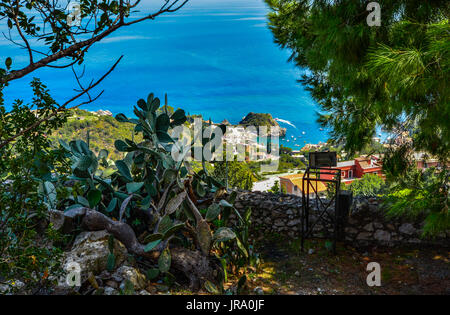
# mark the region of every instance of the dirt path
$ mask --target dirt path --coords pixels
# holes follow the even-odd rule
[[[350,247],[338,246],[338,255],[334,256],[325,248],[325,242],[321,240],[309,240],[306,245],[306,249],[304,253],[299,252],[299,241],[270,241],[261,248],[264,261],[260,268],[248,274],[249,293],[254,292],[255,288],[261,288],[265,294],[299,294],[303,295],[332,294],[450,294],[450,253],[449,248],[432,249],[402,248],[374,248],[366,250],[357,250]],[[366,278],[369,273],[366,269],[368,262],[378,262],[381,267],[382,278],[380,287],[369,287],[366,282]]]

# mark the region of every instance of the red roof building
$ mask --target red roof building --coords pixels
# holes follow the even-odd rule
[[[336,167],[333,167],[333,169],[341,169],[341,181],[346,184],[350,184],[352,182],[356,179],[360,179],[366,174],[374,174],[384,178],[382,171],[382,161],[380,157],[375,155],[370,156],[364,156],[354,159],[354,160],[338,162]],[[331,179],[332,175],[324,174],[320,176],[324,179]]]

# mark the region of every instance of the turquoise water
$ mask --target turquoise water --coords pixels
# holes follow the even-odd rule
[[[120,55],[125,56],[116,69],[100,86],[105,92],[99,100],[81,108],[89,110],[107,109],[115,113],[121,112],[132,116],[132,107],[139,98],[145,98],[150,91],[162,98],[167,92],[170,105],[183,108],[191,114],[203,114],[204,118],[219,122],[226,118],[232,123],[236,123],[249,112],[271,113],[273,117],[287,121],[296,127],[280,122],[280,126],[288,128],[288,135],[281,143],[297,149],[296,145],[327,140],[327,131],[321,131],[315,121],[318,108],[306,90],[297,82],[302,72],[286,61],[290,52],[280,49],[274,42],[266,21],[267,8],[261,0],[220,0],[214,1],[192,0],[183,9],[173,14],[161,16],[155,20],[135,25],[119,31],[90,49],[86,62],[85,83],[101,76]],[[47,84],[55,98],[61,102],[75,94],[76,82],[70,70],[43,69],[32,73]],[[19,97],[27,99],[30,95],[27,84],[31,80],[31,76],[14,82],[5,90],[8,102]],[[0,43],[1,56],[12,56],[15,65],[19,66],[27,61],[26,52],[11,48],[3,39]],[[143,12],[149,12],[144,0]],[[296,142],[291,136],[297,137]]]

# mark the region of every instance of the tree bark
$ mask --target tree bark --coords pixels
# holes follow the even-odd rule
[[[82,228],[88,231],[93,231],[106,230],[124,245],[130,253],[147,259],[156,263],[161,253],[167,245],[167,241],[161,243],[151,251],[145,253],[145,246],[139,242],[132,228],[127,223],[115,221],[99,212],[88,208],[82,208],[82,212],[78,208],[75,216],[83,216],[81,223]],[[215,284],[220,271],[220,266],[213,257],[204,256],[199,250],[192,250],[182,247],[175,247],[170,249],[172,264],[173,268],[183,273],[189,281],[189,286],[191,290],[197,291],[207,279]],[[73,213],[68,213],[64,217],[68,220],[73,220]]]

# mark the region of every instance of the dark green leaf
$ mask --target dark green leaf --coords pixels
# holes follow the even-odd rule
[[[151,112],[155,112],[160,106],[160,102],[159,98],[154,98],[151,103],[151,107],[150,110]]]
[[[161,220],[158,227],[158,232],[163,234],[172,227],[173,224],[172,221],[168,215],[165,215]]]
[[[167,239],[178,231],[182,229],[185,226],[184,223],[180,223],[182,224],[178,224],[171,227],[164,233],[163,240],[167,240]]]
[[[128,279],[125,280],[124,293],[126,295],[134,295],[135,293],[135,291],[134,284]]]
[[[110,271],[110,272],[114,270],[115,264],[115,255],[113,253],[109,253],[107,260],[107,270]]]
[[[220,213],[221,209],[219,205],[216,203],[212,203],[208,208],[205,219],[210,222],[216,219]]]
[[[128,148],[128,146],[124,141],[120,140],[116,140],[114,143],[116,149],[120,152],[126,152]]]
[[[246,275],[243,275],[239,280],[238,282],[237,289],[238,294],[242,293],[242,289],[243,290],[247,280]]]
[[[123,160],[119,160],[115,162],[116,166],[117,167],[120,174],[127,180],[131,182],[133,179],[132,177],[129,169],[125,162]]]
[[[147,244],[144,249],[145,252],[148,252],[155,248],[161,241],[161,239],[157,239],[159,240],[152,241]]]
[[[9,56],[7,59],[6,57],[5,64],[8,69],[11,67],[12,64],[12,60]]]
[[[102,195],[100,190],[94,189],[96,190],[90,190],[87,195],[87,197],[89,204],[90,207],[93,208],[98,204],[101,200]]]
[[[121,114],[117,114],[115,118],[117,121],[122,122],[128,122],[128,118],[125,115],[120,113]]]
[[[227,201],[223,199],[224,200],[222,200],[219,202],[220,206],[224,207],[228,207],[231,208],[234,206]]]
[[[80,170],[81,171],[86,171],[93,163],[93,159],[90,157],[86,155],[84,155],[79,159],[77,165],[76,163],[76,168]]]
[[[172,138],[169,136],[167,132],[161,131],[157,131],[157,137],[160,142],[167,143],[174,142]]]
[[[106,212],[110,213],[111,212],[116,208],[118,201],[118,199],[117,198],[113,198],[110,202],[106,210]]]
[[[140,189],[144,186],[144,182],[129,182],[131,183],[127,183],[126,186],[128,193],[131,194],[138,191]]]
[[[154,279],[159,276],[160,270],[156,268],[152,268],[148,270],[147,270],[146,274],[148,279],[150,280]]]
[[[158,260],[158,266],[160,271],[164,273],[164,272],[168,272],[170,270],[171,260],[171,256],[169,248],[165,248],[167,249],[164,249],[160,256]]]
[[[156,124],[156,130],[158,131],[167,132],[168,129],[170,125],[170,120],[168,115],[164,113],[162,113],[157,117]]]
[[[144,99],[139,99],[137,103],[138,106],[145,111],[147,110],[147,104]]]
[[[155,233],[157,234],[152,234],[147,236],[144,241],[147,242],[152,242],[157,240],[161,240],[163,237],[163,235],[159,233]]]

